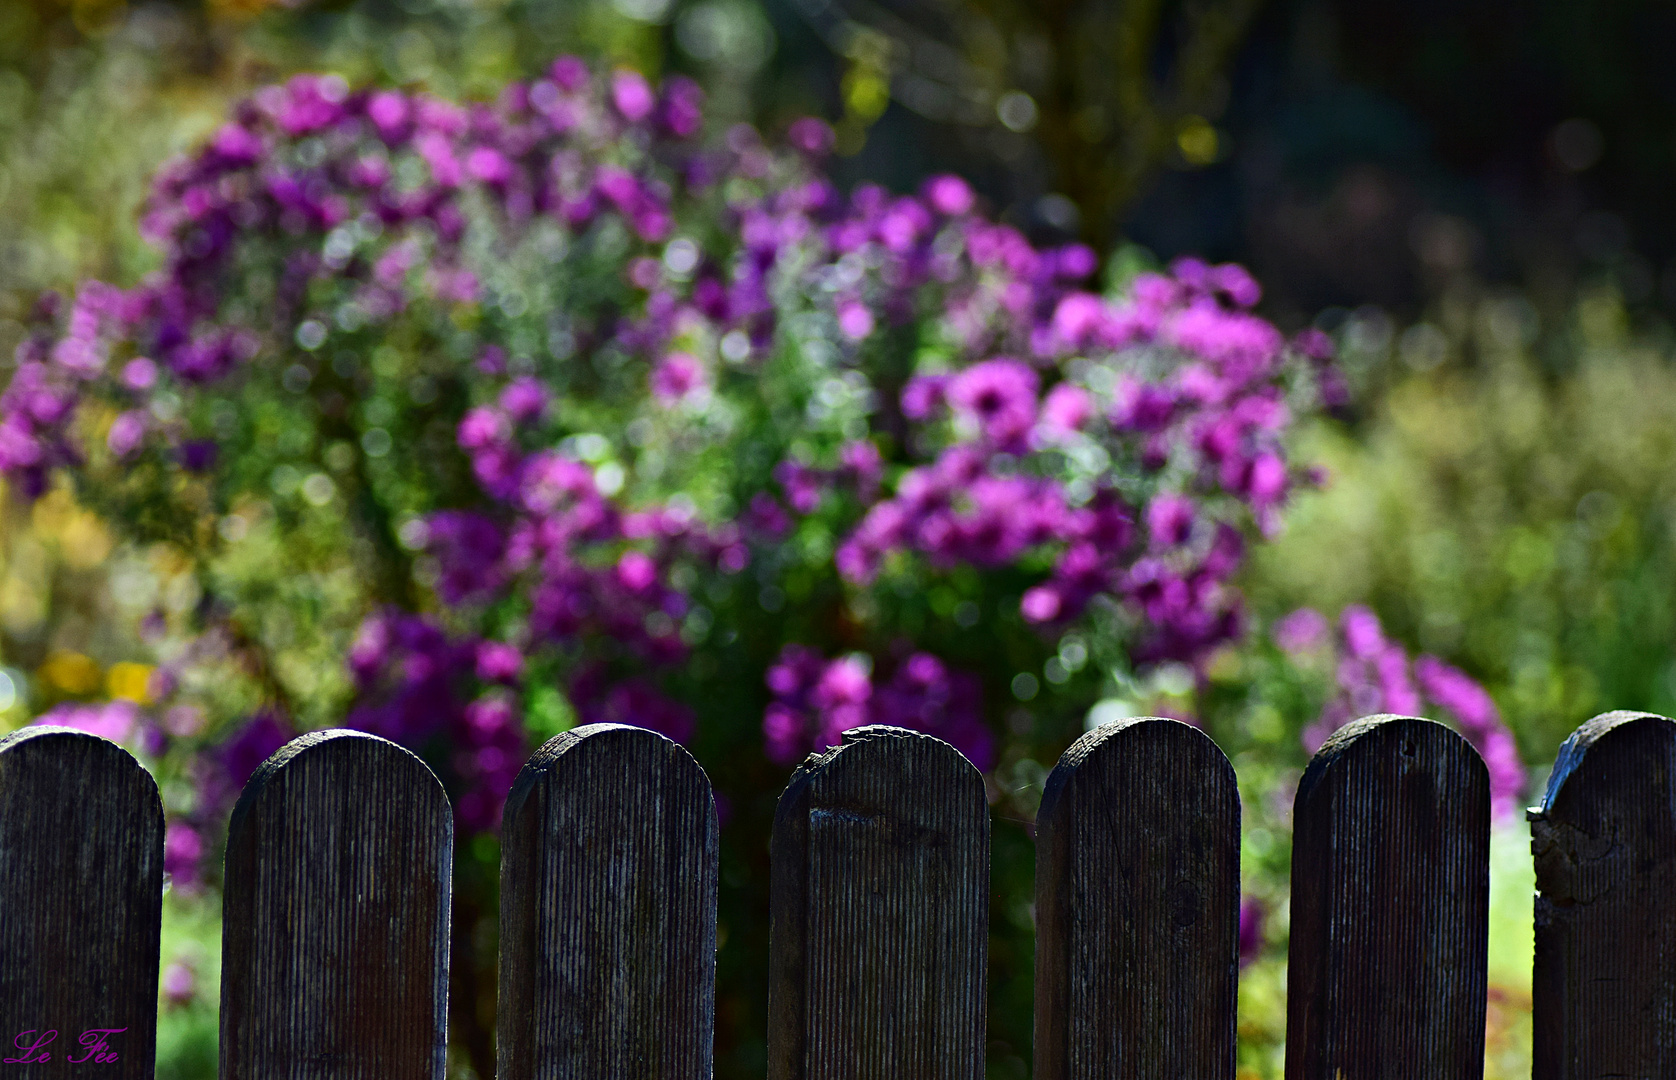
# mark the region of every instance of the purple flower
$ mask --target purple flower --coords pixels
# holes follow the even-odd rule
[[[643,76],[630,69],[623,68],[616,71],[611,81],[611,97],[613,105],[621,115],[632,123],[637,123],[650,115],[656,103],[652,90]]]
[[[566,93],[578,93],[588,85],[590,74],[586,62],[575,56],[565,55],[554,60],[549,69],[550,78]]]
[[[1344,609],[1340,618],[1341,628],[1349,655],[1359,659],[1370,659],[1379,655],[1386,649],[1386,643],[1378,617],[1370,609],[1360,605],[1353,605]]]
[[[949,378],[942,375],[916,376],[910,379],[902,392],[901,403],[903,413],[909,420],[922,421],[928,418],[934,410],[942,405],[946,398]]]
[[[690,138],[698,134],[702,126],[703,91],[695,81],[679,76],[673,76],[665,82],[659,108],[659,121],[666,131],[678,138]]]
[[[499,151],[489,147],[479,146],[471,149],[467,154],[464,164],[465,172],[474,178],[495,185],[504,185],[512,179],[514,172],[513,164]]]
[[[1314,651],[1326,643],[1331,631],[1330,623],[1320,612],[1308,607],[1295,610],[1275,623],[1271,632],[1275,643],[1284,651],[1295,656]]]
[[[847,441],[840,449],[839,457],[844,471],[863,499],[871,499],[876,492],[882,475],[883,461],[877,446],[869,439]]]
[[[1063,439],[1073,434],[1094,416],[1093,402],[1087,393],[1079,387],[1069,383],[1060,383],[1050,390],[1043,402],[1038,429],[1046,441],[1055,441]]]
[[[499,398],[499,406],[515,423],[526,424],[538,421],[544,416],[548,408],[549,398],[547,390],[533,378],[523,377],[514,380],[503,390]]]
[[[203,473],[213,469],[218,458],[219,448],[212,440],[190,440],[180,446],[179,457],[182,467],[190,472]]]
[[[1147,509],[1148,532],[1154,548],[1166,548],[1186,543],[1191,536],[1197,513],[1194,503],[1184,496],[1167,494],[1156,497]]]
[[[499,525],[483,515],[468,511],[441,511],[426,518],[428,550],[437,557],[440,571],[436,592],[448,603],[457,604],[493,591],[504,579],[504,570],[499,564],[506,551],[507,539]]]
[[[749,531],[766,542],[778,541],[791,529],[791,518],[774,498],[765,492],[758,492],[753,496],[746,514],[745,522]]]
[[[643,592],[651,588],[656,584],[658,575],[656,563],[645,553],[631,550],[623,554],[618,560],[615,571],[617,580],[627,589],[632,592]]]
[[[776,701],[770,704],[765,711],[763,721],[764,753],[769,760],[782,765],[789,765],[808,752],[811,735],[808,718],[803,714]]]
[[[131,701],[119,699],[97,705],[87,705],[67,702],[56,706],[36,719],[33,723],[75,728],[123,745],[135,736],[140,717],[137,706]]]
[[[182,962],[176,961],[164,969],[161,982],[164,995],[170,1006],[177,1008],[189,1004],[196,995],[196,978],[191,968]]]
[[[700,361],[690,354],[682,352],[668,354],[654,369],[651,376],[651,388],[655,397],[664,404],[673,404],[689,400],[699,395],[706,387],[706,374]]]
[[[467,412],[458,426],[457,441],[461,448],[470,451],[484,449],[504,442],[510,435],[504,414],[487,407],[478,407]]]
[[[774,467],[774,478],[782,487],[793,509],[802,514],[811,514],[817,509],[827,486],[821,473],[799,462],[787,460]]]
[[[837,314],[839,330],[845,337],[853,341],[860,341],[871,335],[875,326],[874,316],[863,303],[856,301],[849,301],[838,305]]]
[[[520,677],[523,665],[523,656],[516,647],[502,642],[485,641],[478,644],[476,651],[476,671],[479,678],[487,682],[513,683]]]
[[[971,419],[990,442],[1003,449],[1022,449],[1025,439],[1036,419],[1037,374],[1028,367],[1014,360],[1002,358],[983,362],[963,370],[950,381],[947,396],[956,414]]]
[[[206,851],[206,846],[199,832],[181,819],[176,818],[169,821],[166,828],[164,844],[164,870],[170,876],[173,886],[185,892],[194,892],[201,886],[202,861]]]
[[[1024,593],[1020,603],[1020,611],[1027,621],[1037,623],[1050,622],[1058,618],[1064,605],[1063,600],[1057,587],[1051,583],[1033,587]]]
[[[811,117],[803,117],[793,122],[787,132],[787,137],[792,146],[806,154],[816,158],[824,157],[830,152],[835,142],[835,135],[831,126],[821,120]]]
[[[923,186],[923,196],[926,202],[935,212],[946,217],[957,217],[970,213],[975,203],[975,197],[969,185],[958,176],[943,174],[928,179]]]
[[[118,415],[113,421],[107,435],[107,444],[112,453],[119,458],[126,458],[138,450],[145,436],[148,422],[146,413],[139,410],[132,410]]]
[[[406,133],[410,112],[407,98],[403,94],[393,91],[380,91],[370,96],[365,110],[386,143],[395,143]]]
[[[134,392],[144,392],[150,390],[155,383],[157,375],[157,365],[147,357],[135,357],[125,365],[122,372],[122,384]]]
[[[1232,303],[1239,307],[1248,308],[1255,306],[1261,300],[1261,288],[1253,277],[1242,267],[1236,264],[1225,264],[1211,269],[1209,276],[1214,287],[1223,292]]]
[[[1239,963],[1242,969],[1260,956],[1264,943],[1264,932],[1268,906],[1258,898],[1247,896],[1242,899],[1239,914],[1238,937],[1238,949]]]
[[[1057,251],[1056,270],[1057,276],[1070,281],[1079,281],[1092,275],[1098,267],[1098,257],[1091,247],[1081,244],[1070,244]]]

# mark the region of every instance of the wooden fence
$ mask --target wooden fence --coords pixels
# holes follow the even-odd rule
[[[233,814],[226,862],[220,1065],[224,1079],[441,1080],[444,1062],[452,833],[449,805],[433,773],[407,750],[367,734],[331,730],[293,740],[251,778]],[[707,1080],[712,1075],[718,826],[708,779],[682,748],[643,729],[598,724],[555,737],[529,760],[506,803],[503,838],[498,1070],[503,1080]],[[799,767],[781,801],[772,836],[769,1080],[981,1080],[984,1070],[989,817],[980,774],[946,743],[907,730],[871,726]],[[1138,719],[1099,728],[1070,747],[1050,777],[1037,823],[1036,1080],[1229,1079],[1234,1073],[1240,810],[1232,767],[1206,735],[1174,720]],[[1286,1075],[1293,1080],[1481,1077],[1484,1048],[1489,809],[1486,768],[1463,738],[1428,720],[1377,716],[1344,727],[1318,753],[1302,777],[1295,804]],[[83,732],[37,726],[0,738],[0,1077],[152,1076],[157,1005],[163,816],[151,777],[120,747]],[[1534,1078],[1676,1077],[1676,722],[1617,712],[1587,722],[1565,743],[1532,828],[1537,878]]]

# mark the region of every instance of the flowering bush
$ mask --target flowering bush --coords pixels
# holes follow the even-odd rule
[[[46,304],[2,402],[0,463],[25,492],[40,493],[59,469],[136,541],[171,541],[213,569],[261,526],[288,538],[320,522],[347,532],[369,610],[348,656],[355,725],[413,745],[448,730],[468,828],[487,827],[518,763],[527,665],[559,677],[580,719],[629,719],[686,740],[696,716],[659,683],[719,627],[703,599],[754,583],[769,608],[821,591],[844,626],[822,640],[787,643],[767,670],[766,751],[785,762],[857,723],[882,719],[944,734],[986,767],[995,760],[978,682],[916,644],[915,621],[890,605],[924,579],[999,574],[1026,586],[1011,606],[1046,642],[1081,627],[1139,661],[1197,661],[1237,634],[1242,522],[1269,529],[1293,482],[1279,442],[1298,404],[1316,402],[1327,353],[1314,338],[1293,345],[1250,311],[1258,287],[1240,268],[1185,261],[1110,298],[1082,290],[1097,260],[1082,246],[1043,251],[979,215],[963,181],[938,177],[916,199],[865,186],[844,200],[817,170],[830,133],[816,120],[792,128],[797,155],[772,152],[743,127],[714,149],[702,147],[697,87],[678,79],[657,90],[628,70],[597,80],[577,60],[558,60],[547,77],[474,107],[306,76],[256,95],[198,154],[165,168],[143,221],[164,268],[131,291],[89,282],[62,312]],[[234,590],[212,589],[191,630],[228,637],[242,612]],[[166,671],[158,697],[176,703],[191,697],[169,677],[200,658],[202,643]],[[300,696],[280,678],[270,709]]]
[[[636,723],[693,744],[729,800],[773,787],[741,754],[784,766],[862,722],[896,723],[945,737],[986,771],[1028,752],[1051,762],[1110,680],[1160,666],[1196,673],[1242,629],[1235,575],[1248,537],[1268,533],[1299,478],[1282,445],[1294,417],[1342,394],[1320,334],[1290,340],[1252,312],[1260,290],[1243,269],[1186,260],[1102,294],[1089,288],[1097,256],[1080,245],[1044,249],[985,217],[964,181],[939,176],[908,197],[865,184],[844,197],[821,172],[832,133],[817,120],[793,124],[783,151],[742,127],[705,141],[697,87],[677,78],[658,88],[626,69],[601,77],[569,57],[490,104],[467,105],[307,76],[257,93],[199,152],[164,168],[142,222],[161,268],[129,290],[89,281],[69,303],[44,302],[0,404],[0,465],[19,491],[38,496],[63,477],[133,545],[161,545],[193,568],[200,599],[143,625],[161,660],[146,708],[108,717],[194,781],[170,806],[169,867],[182,886],[198,881],[229,803],[254,766],[298,728],[345,722],[416,748],[445,778],[465,837],[488,833],[533,739],[583,720]]]

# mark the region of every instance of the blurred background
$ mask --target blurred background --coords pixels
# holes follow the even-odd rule
[[[37,293],[93,276],[128,284],[151,266],[135,216],[156,165],[207,136],[237,97],[299,69],[477,98],[571,50],[656,73],[685,72],[706,87],[712,115],[779,131],[801,114],[824,116],[837,129],[838,176],[907,190],[935,171],[966,175],[1004,218],[1042,242],[1079,238],[1136,265],[1190,254],[1245,263],[1266,288],[1261,312],[1289,332],[1314,324],[1336,339],[1355,394],[1349,408],[1306,429],[1298,459],[1324,462],[1331,482],[1295,502],[1279,540],[1260,548],[1243,584],[1260,625],[1305,604],[1333,614],[1351,602],[1371,605],[1396,639],[1444,658],[1484,682],[1531,762],[1546,762],[1577,723],[1606,708],[1676,712],[1676,391],[1670,320],[1676,312],[1676,65],[1676,8],[1646,0],[1489,0],[1372,5],[1330,0],[307,0],[152,0],[3,0],[0,4],[0,350],[8,356]],[[57,492],[29,506],[9,501],[0,528],[0,707],[14,724],[58,700],[144,694],[145,675],[122,628],[139,579],[96,517]],[[1497,913],[1489,1048],[1492,1076],[1528,1075],[1529,841],[1516,827],[1497,834]],[[1284,963],[1250,968],[1242,996],[1242,1070],[1273,1076],[1284,1023]],[[202,1075],[215,1036],[213,1007],[182,1006],[168,1013],[158,1075]],[[201,979],[214,980],[214,912],[174,908],[164,950],[202,953]],[[194,603],[190,578],[156,565],[143,578],[176,611]],[[1023,1058],[999,1056],[992,1075],[1025,1076]]]

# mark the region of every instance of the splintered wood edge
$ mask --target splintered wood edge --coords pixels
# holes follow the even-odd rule
[[[1555,806],[1568,781],[1585,763],[1594,747],[1627,728],[1641,726],[1645,723],[1666,726],[1667,738],[1676,738],[1676,721],[1659,714],[1635,711],[1618,710],[1597,715],[1576,728],[1562,744],[1556,756],[1540,805],[1531,812],[1537,815],[1545,815]]]
[[[712,828],[717,828],[714,789],[706,772],[687,748],[659,732],[634,725],[615,723],[596,723],[575,727],[550,738],[534,751],[520,770],[507,796],[503,811],[503,822],[520,812],[532,792],[558,765],[564,756],[600,737],[616,734],[664,745],[665,751],[672,754],[676,767],[689,769],[700,779],[709,795]]]

